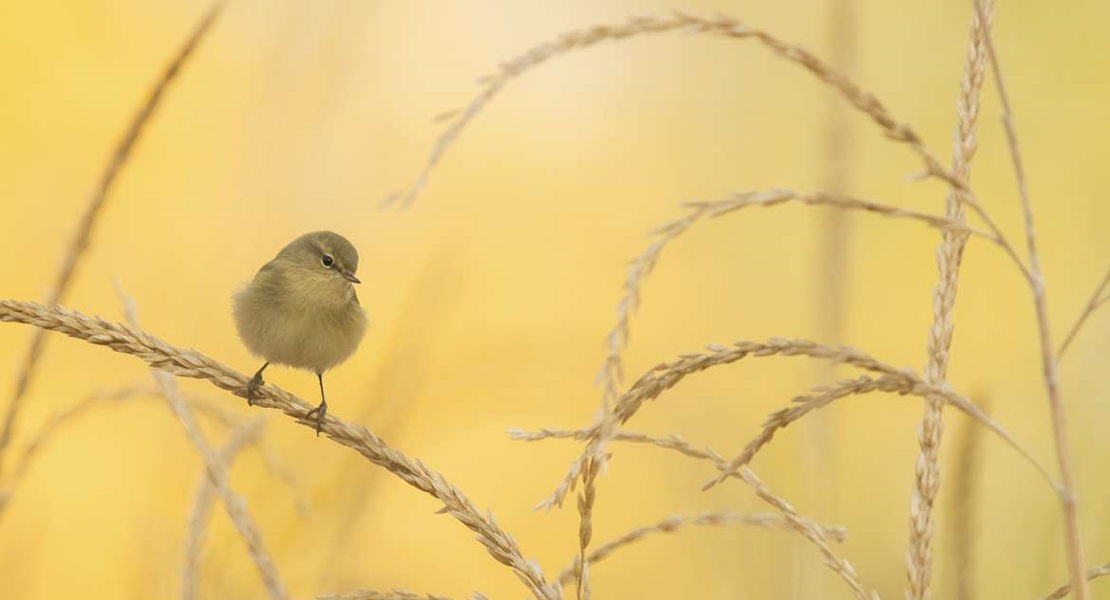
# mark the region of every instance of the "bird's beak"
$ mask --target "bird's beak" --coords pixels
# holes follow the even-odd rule
[[[343,278],[355,284],[360,284],[361,282],[353,273],[345,271],[344,270],[341,274]]]

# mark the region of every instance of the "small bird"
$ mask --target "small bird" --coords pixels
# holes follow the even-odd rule
[[[324,373],[349,358],[357,348],[368,326],[368,320],[359,302],[353,284],[361,283],[355,274],[358,266],[358,253],[354,246],[341,235],[328,231],[318,231],[305,234],[292,241],[258,271],[253,280],[233,296],[233,312],[239,336],[251,353],[265,361],[252,378],[247,389],[247,400],[250,405],[259,387],[264,385],[263,372],[271,363],[313,371],[319,378],[321,404],[306,415],[306,419],[316,415],[316,432],[318,436],[327,411],[323,380]]]

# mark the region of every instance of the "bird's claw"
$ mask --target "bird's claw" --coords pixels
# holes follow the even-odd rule
[[[263,386],[265,383],[261,371],[254,375],[248,384],[246,391],[246,399],[249,406],[253,406],[253,400],[258,389]]]
[[[316,422],[315,429],[317,437],[320,435],[323,421],[327,413],[327,402],[323,402],[318,406],[305,414],[305,419],[310,419],[314,415],[316,415]]]

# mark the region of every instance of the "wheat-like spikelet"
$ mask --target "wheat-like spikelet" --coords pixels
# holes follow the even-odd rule
[[[1105,304],[1110,300],[1110,294],[1103,294],[1110,284],[1110,269],[1108,269],[1094,291],[1062,343],[1056,354],[1056,360],[1059,361],[1069,347],[1092,313]]]
[[[53,286],[47,294],[46,305],[54,305],[63,300],[90,239],[92,232],[114,182],[122,168],[127,162],[137,141],[157,108],[165,93],[204,37],[223,7],[224,0],[217,0],[206,12],[179,49],[149,93],[144,103],[134,116],[126,132],[117,145],[102,173],[97,187],[93,190],[73,238],[64,256]],[[8,405],[0,432],[0,472],[2,472],[4,452],[10,443],[18,416],[45,344],[44,329],[35,329],[24,358],[18,370],[16,386]]]
[[[371,462],[386,469],[410,485],[442,502],[446,512],[478,535],[478,539],[496,560],[513,570],[536,596],[544,600],[556,600],[560,596],[545,580],[538,565],[524,558],[515,540],[501,529],[492,517],[479,511],[461,491],[421,462],[391,448],[365,428],[342,420],[330,414],[321,423],[321,430],[328,438],[361,454]],[[93,344],[106,346],[117,352],[138,357],[154,368],[181,377],[202,379],[243,398],[250,378],[195,351],[176,348],[137,328],[84,315],[59,306],[48,307],[32,302],[0,300],[0,321],[21,323],[58,332]],[[271,385],[259,389],[253,403],[258,407],[278,409],[309,429],[316,427],[316,419],[305,417],[314,405]]]
[[[595,431],[582,455],[575,461],[559,486],[540,506],[548,507],[561,505],[567,494],[573,487],[587,459],[596,455],[601,440],[616,434],[616,428],[603,429],[607,421],[624,423],[635,414],[644,401],[654,399],[689,375],[717,365],[732,363],[747,357],[786,356],[806,356],[819,359],[825,359],[838,364],[848,364],[862,369],[893,374],[901,370],[882,363],[855,349],[826,346],[804,340],[792,340],[776,338],[764,343],[741,341],[730,347],[715,345],[709,347],[709,354],[694,353],[685,354],[675,361],[660,364],[649,370],[621,396],[611,411],[612,417],[603,420],[594,427]]]
[[[998,244],[998,240],[994,235],[971,228],[959,220],[950,217],[939,216],[836,193],[824,192],[802,193],[787,189],[773,189],[763,192],[750,191],[734,193],[730,198],[714,201],[698,201],[688,202],[687,206],[697,209],[705,208],[707,217],[717,217],[748,207],[755,206],[770,207],[789,202],[795,202],[811,206],[826,206],[850,210],[859,210],[893,218],[905,218],[919,221],[944,232],[951,232],[963,235],[974,235]]]
[[[913,219],[945,231],[951,229],[970,235],[980,236],[997,244],[1001,241],[995,236],[972,229],[961,223],[949,219],[892,206],[869,200],[831,193],[801,193],[784,189],[777,189],[763,192],[740,192],[725,200],[688,202],[688,213],[655,229],[650,233],[657,238],[629,264],[622,296],[617,306],[617,322],[606,337],[607,353],[598,377],[606,398],[616,398],[618,385],[623,376],[622,349],[627,344],[631,318],[639,306],[643,281],[653,270],[664,248],[676,238],[704,217],[719,217],[750,206],[769,207],[792,201],[808,205],[822,205],[848,210],[861,210],[885,216]]]
[[[228,472],[229,468],[226,462],[207,441],[186,401],[178,390],[175,377],[155,368],[151,372],[162,394],[185,431],[186,435],[202,457],[206,474],[216,494],[222,499],[228,516],[246,545],[248,553],[255,565],[271,600],[286,600],[289,596],[275,565],[246,506],[245,500],[232,489]],[[123,293],[117,282],[117,290],[122,300],[126,317],[133,328],[139,328],[137,312],[134,301]]]
[[[838,575],[849,587],[858,600],[879,600],[879,594],[873,591],[868,595],[859,581],[855,570],[848,561],[835,555],[820,527],[810,518],[800,516],[792,505],[774,494],[755,474],[750,468],[742,467],[739,471],[740,478],[751,487],[759,497],[779,510],[795,530],[815,545],[821,553],[826,565]]]
[[[773,493],[755,474],[750,468],[743,466],[733,475],[752,488],[758,497],[778,510],[782,515],[791,530],[798,532],[815,546],[823,556],[826,565],[841,577],[861,600],[867,600],[867,596],[859,582],[855,571],[847,561],[836,556],[829,545],[826,532],[829,528],[819,526],[813,519],[799,515],[790,503]],[[686,456],[709,461],[720,471],[726,468],[724,460],[713,451],[698,449],[674,435],[664,438],[655,438],[645,435],[622,432],[617,435],[618,440],[649,445],[678,452]],[[561,438],[589,439],[597,435],[597,426],[581,431],[543,430],[537,433],[516,431],[511,432],[515,438],[530,441]],[[840,533],[833,533],[831,537],[838,538]],[[879,598],[874,591],[871,598]]]
[[[598,420],[603,432],[600,443],[594,445],[594,457],[603,462],[605,441],[617,427],[616,416],[610,409],[611,399],[616,397],[618,383],[623,377],[622,349],[627,343],[631,317],[638,307],[643,280],[651,273],[664,247],[704,217],[719,217],[750,206],[775,206],[792,200],[807,205],[821,205],[850,210],[862,210],[890,217],[910,218],[945,231],[949,230],[982,237],[1005,249],[1009,247],[1008,242],[998,234],[981,232],[949,219],[843,195],[820,192],[806,194],[783,189],[762,192],[742,192],[723,200],[686,203],[690,210],[686,215],[653,230],[656,240],[630,263],[624,285],[624,293],[617,306],[617,322],[606,338],[607,353],[597,380],[603,388],[604,401]],[[561,487],[544,506],[560,505],[566,489],[580,474],[584,463],[580,461],[573,464]]]
[[[1012,109],[997,53],[994,46],[990,29],[985,27],[984,36],[1002,111],[1002,120],[1022,210],[1030,276],[1029,280],[1038,327],[1042,372],[1052,420],[1053,434],[1061,483],[1059,493],[1065,524],[1066,555],[1073,590],[1078,600],[1089,600],[1090,592],[1085,573],[1086,565],[1079,517],[1078,500],[1067,431],[1065,409],[1059,387],[1057,371],[1058,367],[1054,351],[1045,293],[1044,277],[1040,264],[1032,206]],[[975,0],[975,7],[982,19],[986,19],[981,0]]]
[[[907,600],[927,600],[930,596],[932,569],[931,541],[935,525],[933,509],[940,483],[939,452],[943,428],[942,409],[945,401],[929,395],[925,402],[923,419],[919,433],[920,454],[915,463],[915,477],[912,489],[909,544],[906,559],[908,585]],[[964,232],[945,230],[936,254],[939,275],[933,303],[933,321],[927,342],[927,363],[924,371],[925,381],[934,386],[946,380],[954,326],[954,313],[960,265],[968,236]],[[957,128],[954,138],[952,170],[961,180],[968,181],[971,173],[970,165],[978,146],[976,131],[980,95],[987,62],[985,33],[991,25],[990,20],[993,14],[993,0],[989,0],[984,19],[980,19],[978,10],[973,16],[967,53],[957,106]],[[946,217],[953,221],[964,222],[965,216],[961,193],[955,186],[950,186],[946,198]]]
[[[897,368],[877,360],[863,352],[852,348],[827,346],[804,340],[773,339],[766,342],[738,342],[729,347],[714,345],[708,347],[709,352],[685,354],[675,361],[660,364],[644,374],[621,398],[612,412],[620,423],[627,422],[647,400],[653,400],[691,374],[716,366],[733,363],[747,357],[788,356],[803,356],[848,365],[885,376],[890,381],[900,381],[907,394],[921,395],[926,393],[935,394],[963,410],[997,434],[1029,461],[1051,482],[1051,478],[1043,467],[999,425],[967,399],[946,389],[930,386],[910,370]],[[603,435],[600,425],[594,425],[585,449],[557,490],[542,505],[557,505],[572,486],[576,477],[575,470],[594,454],[594,448]],[[804,396],[807,401],[800,405],[804,410],[782,413],[787,417],[799,418],[814,408],[823,406],[821,398],[814,399]],[[737,466],[743,464],[745,454],[732,461]],[[723,475],[707,485],[721,482],[728,475]]]
[[[273,477],[287,487],[296,510],[300,516],[308,515],[310,510],[304,487],[297,476],[292,472],[269,444],[266,436],[249,436],[247,443],[254,448],[266,471]],[[209,417],[228,428],[237,428],[245,424],[242,415],[215,399],[190,395],[184,395],[186,401],[195,414]],[[154,391],[155,395],[160,395],[160,391],[155,386]]]
[[[746,446],[743,452],[730,462],[721,474],[707,482],[703,489],[707,489],[729,477],[741,466],[749,463],[758,451],[771,441],[777,431],[840,398],[877,391],[925,397],[934,397],[942,402],[951,404],[996,434],[1035,467],[1055,490],[1056,485],[1048,471],[1000,425],[969,400],[944,388],[929,385],[915,375],[902,374],[898,375],[886,375],[876,378],[862,376],[857,379],[845,380],[831,386],[817,389],[814,393],[794,398],[792,407],[773,412],[764,424],[761,433]]]
[[[697,449],[692,446],[677,434],[669,434],[665,437],[656,437],[628,430],[621,430],[615,435],[614,440],[635,443],[648,444],[671,449],[691,457],[701,459],[712,459],[716,454],[710,451]],[[565,429],[543,428],[533,431],[517,429],[510,429],[508,433],[511,439],[518,441],[540,441],[550,439],[570,439],[578,441],[587,441],[597,434],[596,427],[582,429],[570,430]]]
[[[183,556],[181,600],[193,600],[197,598],[199,585],[200,555],[210,514],[216,498],[216,492],[206,473],[201,478],[193,499],[187,524]],[[265,417],[259,415],[248,420],[231,432],[226,442],[217,452],[218,459],[224,464],[230,467],[242,450],[257,440],[262,432],[266,423]]]
[[[591,47],[601,42],[680,30],[693,34],[710,35],[740,40],[754,40],[778,56],[798,65],[838,91],[850,104],[877,124],[888,138],[908,145],[924,161],[927,173],[965,188],[953,174],[945,170],[940,162],[924,145],[920,137],[909,125],[897,120],[876,97],[805,49],[784,41],[768,32],[723,15],[712,19],[676,11],[668,16],[651,16],[631,17],[622,23],[604,24],[567,32],[550,41],[538,45],[501,64],[496,73],[481,79],[479,92],[463,110],[444,113],[452,121],[438,139],[422,169],[411,186],[405,191],[392,194],[384,202],[410,204],[425,187],[432,171],[463,130],[509,82],[553,58],[573,51]]]
[[[680,529],[692,526],[702,526],[719,527],[739,525],[772,529],[783,529],[792,530],[791,525],[781,515],[770,513],[738,514],[731,512],[702,513],[696,517],[676,516],[667,517],[653,524],[635,528],[616,538],[598,546],[589,554],[588,559],[591,564],[604,560],[617,551],[657,533],[674,533]],[[577,560],[562,570],[554,579],[557,584],[565,586],[574,581],[577,566]],[[843,527],[822,527],[823,534],[831,540],[840,543],[846,539],[847,533]],[[578,432],[568,432],[572,438]]]
[[[317,596],[317,600],[452,600],[446,597],[432,594],[419,594],[403,590],[395,590],[387,592],[379,592],[367,590],[355,590],[357,591],[333,594],[328,594]]]
[[[1105,576],[1110,575],[1110,562],[1097,567],[1087,570],[1085,580],[1088,581],[1093,580]],[[1044,600],[1060,600],[1068,596],[1073,589],[1070,583],[1061,586],[1052,593],[1044,598]]]
[[[587,459],[584,467],[583,488],[578,499],[578,508],[580,517],[579,526],[579,553],[577,558],[574,562],[574,568],[576,579],[576,594],[577,600],[590,600],[592,593],[589,581],[590,573],[590,560],[587,552],[592,536],[592,511],[596,498],[596,481],[602,462],[596,457],[592,456]]]

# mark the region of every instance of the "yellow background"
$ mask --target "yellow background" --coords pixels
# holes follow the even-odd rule
[[[644,249],[648,230],[677,216],[684,200],[777,186],[817,190],[825,176],[824,133],[832,92],[813,77],[751,42],[672,33],[605,44],[555,60],[513,82],[461,136],[410,211],[381,210],[377,202],[415,176],[442,127],[429,117],[469,102],[476,78],[522,50],[569,29],[672,9],[670,2],[233,1],[168,95],[105,207],[66,305],[121,320],[113,278],[135,297],[146,329],[175,345],[196,348],[249,374],[258,366],[234,336],[229,297],[284,244],[304,231],[327,228],[348,236],[362,253],[359,293],[373,326],[357,355],[327,377],[332,413],[361,423],[441,472],[487,509],[552,576],[576,549],[576,511],[532,512],[579,451],[571,442],[512,443],[506,429],[589,424],[600,399],[593,385],[628,260]],[[0,298],[42,299],[108,153],[161,69],[206,7],[195,0],[45,0],[0,3]],[[0,594],[5,598],[162,598],[177,595],[186,515],[202,466],[164,404],[143,400],[90,412],[54,437],[0,519]],[[256,453],[246,452],[232,472],[294,597],[353,589],[398,587],[459,597],[477,589],[495,599],[523,596],[522,586],[429,498],[350,452],[274,415],[266,436],[294,474],[311,510],[302,516],[289,489],[266,474]],[[1056,337],[1060,340],[1110,260],[1106,168],[1110,6],[1086,0],[1066,3],[1000,3],[996,26],[1030,176]],[[627,355],[630,379],[662,360],[713,342],[820,335],[820,208],[749,210],[697,226],[670,247],[647,284]],[[873,394],[846,400],[823,412],[830,451],[805,467],[812,426],[789,427],[753,463],[766,482],[805,512],[850,529],[850,542],[836,548],[884,598],[901,598],[920,401]],[[714,527],[646,541],[594,567],[594,598],[848,598],[848,591],[794,533]],[[950,375],[955,388],[990,401],[993,414],[1047,464],[1055,465],[1029,293],[997,249],[973,241],[965,257]],[[921,133],[936,154],[948,156],[972,2],[856,2],[854,77]],[[844,339],[895,365],[923,366],[939,234],[916,223],[852,214]],[[1038,597],[1065,580],[1060,513],[1051,492],[1014,453],[988,435],[980,475],[976,574],[981,597]],[[642,410],[630,428],[657,434],[674,433],[732,456],[757,430],[764,417],[830,374],[799,358],[746,361],[697,375]],[[598,542],[663,516],[713,510],[764,511],[764,506],[735,481],[701,494],[709,467],[651,449],[619,448],[599,487],[594,539]],[[1106,364],[1110,315],[1095,315],[1061,367],[1090,563],[1110,560]],[[139,360],[52,336],[19,425],[16,452],[49,416],[95,390],[150,380]],[[921,167],[909,150],[885,140],[871,123],[836,100],[836,117],[850,124],[852,193],[930,212],[942,212],[944,188],[936,182],[907,182]],[[829,1],[687,2],[699,14],[725,12],[826,55]],[[1003,228],[1020,242],[1021,218],[992,88],[986,92],[973,185]],[[262,598],[262,586],[226,516],[217,508],[203,558],[201,591],[210,598]],[[934,598],[952,593],[950,482],[960,462],[951,449],[966,420],[949,411],[938,514]],[[5,403],[31,330],[0,326],[0,389]],[[267,380],[314,402],[317,382],[308,373],[271,369]],[[240,400],[191,380],[183,386],[252,413]],[[1110,584],[1096,582],[1095,597],[1110,598]]]

